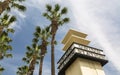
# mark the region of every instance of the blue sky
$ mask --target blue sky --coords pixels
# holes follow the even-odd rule
[[[104,66],[104,68],[106,75],[120,75],[120,50],[120,44],[119,40],[120,36],[120,11],[120,1],[118,0],[27,0],[24,4],[26,5],[27,9],[28,10],[24,13],[18,12],[18,11],[13,9],[12,12],[13,14],[17,16],[18,20],[10,26],[16,30],[16,32],[11,37],[13,38],[13,42],[11,43],[13,47],[13,51],[12,52],[14,56],[15,57],[8,59],[3,60],[5,61],[1,61],[1,63],[6,69],[3,73],[3,75],[16,75],[17,67],[20,66],[25,63],[21,61],[22,58],[25,54],[26,50],[26,46],[31,44],[31,41],[33,37],[33,33],[36,25],[41,25],[39,26],[44,27],[50,24],[50,23],[47,19],[42,16],[42,14],[45,10],[45,5],[48,3],[52,5],[58,3],[63,7],[68,7],[68,13],[66,16],[70,17],[71,21],[63,26],[59,28],[56,38],[58,42],[58,44],[56,47],[56,52],[55,50],[56,58],[56,62],[57,62],[64,52],[62,51],[63,45],[61,44],[61,40],[62,40],[69,29],[74,29],[85,33],[88,34],[87,40],[88,39],[92,42],[88,45],[90,46],[98,48],[103,49],[109,61],[109,63]],[[45,58],[43,75],[50,75],[50,49],[48,49],[48,52]],[[36,66],[35,75],[37,75],[38,67],[39,66]],[[57,63],[56,66],[57,68]]]

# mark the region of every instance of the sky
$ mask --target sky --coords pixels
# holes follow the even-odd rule
[[[10,44],[13,46],[13,51],[10,53],[13,53],[13,58],[5,59],[4,61],[0,61],[1,63],[6,69],[3,73],[3,75],[16,75],[17,68],[25,63],[21,61],[23,56],[25,55],[27,45],[31,45],[31,41],[33,37],[33,33],[35,30],[35,26],[39,25],[40,26],[44,28],[46,26],[50,24],[50,23],[47,19],[42,16],[42,13],[45,12],[45,5],[48,4],[54,5],[54,4],[58,3],[62,6],[60,7],[67,7],[68,9],[68,14],[64,16],[71,18],[70,19],[70,22],[66,24],[59,28],[59,29],[56,36],[56,40],[58,41],[58,45],[56,45],[55,49],[55,53],[56,57],[55,58],[56,62],[57,62],[64,52],[63,53],[62,49],[64,45],[61,44],[61,42],[65,35],[68,31],[70,29],[72,29],[88,34],[87,39],[91,41],[92,42],[88,45],[90,46],[104,50],[104,54],[105,53],[107,58],[109,61],[109,63],[108,63],[103,67],[106,75],[120,75],[120,50],[120,28],[120,2],[119,0],[27,0],[27,1],[23,3],[27,8],[26,12],[22,13],[15,9],[12,10],[12,14],[16,15],[16,16],[18,20],[11,25],[15,30],[16,32],[12,35],[11,36],[13,40],[14,41]],[[50,75],[50,53],[50,49],[48,49],[48,53],[46,54],[45,59],[43,70],[43,75]],[[33,74],[37,75],[38,69],[38,65],[36,65],[35,73]],[[56,75],[57,75],[57,63],[56,65]]]

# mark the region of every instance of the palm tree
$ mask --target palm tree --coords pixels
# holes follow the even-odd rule
[[[21,11],[25,11],[26,8],[22,5],[18,3],[26,0],[6,0],[2,2],[0,2],[0,13],[1,17],[0,15],[0,59],[3,59],[5,55],[6,57],[11,56],[11,54],[7,54],[5,53],[9,50],[12,50],[12,46],[8,44],[11,42],[12,42],[12,39],[7,35],[11,32],[14,33],[14,29],[13,28],[9,28],[10,24],[14,22],[15,20],[16,22],[16,17],[14,16],[9,15],[9,13],[10,9],[14,7],[19,9]],[[4,13],[2,12],[6,11],[6,10],[8,11]],[[2,15],[1,16],[2,13],[4,14]]]
[[[0,0],[0,15],[5,11],[9,12],[11,9],[12,8],[16,8],[21,11],[25,11],[26,9],[26,7],[19,3],[24,1],[26,0],[4,0],[2,3]],[[4,28],[4,27],[1,23],[0,25],[0,34],[1,34]],[[1,19],[1,15],[0,17]],[[8,14],[8,13],[7,12],[7,14]],[[6,15],[6,14],[5,13],[5,15]]]
[[[40,60],[39,71],[39,75],[42,75],[43,62],[45,55],[47,52],[47,47],[49,43],[49,41],[48,40],[51,35],[50,34],[50,30],[49,32],[50,28],[51,27],[47,27],[43,29],[42,29],[38,26],[37,25],[36,30],[37,34],[36,32],[35,35],[40,37],[41,42],[41,46],[40,49],[41,47]]]
[[[11,17],[10,15],[6,14],[1,18],[0,19],[0,26],[1,28],[4,27],[4,31],[3,29],[0,33],[0,60],[4,58],[5,57],[9,57],[13,56],[6,51],[11,50],[12,50],[11,44],[10,46],[9,44],[12,40],[8,35],[8,33],[14,33],[14,29],[10,28],[9,29],[9,25],[15,21],[17,19],[13,16]]]
[[[11,16],[7,14],[4,14],[3,17],[0,18],[0,60],[4,59],[4,57],[8,57],[6,58],[12,57],[12,53],[11,55],[8,51],[11,51],[12,50],[12,46],[8,43],[12,42],[12,39],[8,36],[10,33],[14,33],[14,29],[10,28],[9,29],[9,25],[15,21],[17,19],[13,16]],[[4,69],[2,66],[0,69],[3,71]]]
[[[19,75],[25,75],[23,74],[28,75],[33,75],[33,74],[35,67],[35,65],[39,62],[37,60],[39,59],[40,61],[40,57],[39,53],[40,55],[40,51],[39,38],[36,36],[35,35],[32,41],[32,45],[31,46],[27,46],[26,48],[27,50],[25,58],[24,56],[22,60],[27,63],[27,65],[26,69],[23,69],[23,67],[19,67],[17,73]]]
[[[19,67],[18,70],[17,74],[20,75],[24,74],[29,75],[33,75],[33,74],[35,67],[36,63],[39,63],[40,61],[39,70],[39,75],[42,75],[42,69],[44,57],[47,51],[47,46],[49,42],[48,41],[49,35],[50,37],[50,32],[49,31],[50,27],[46,27],[45,29],[41,29],[38,25],[36,28],[35,34],[34,32],[34,37],[32,41],[33,45],[32,43],[32,46],[27,46],[27,50],[26,55],[23,59],[23,61],[25,61],[28,65],[29,63],[28,68],[29,69],[23,69],[23,67]]]
[[[40,58],[40,54],[39,56],[40,50],[40,45],[38,45],[38,41],[39,41],[37,37],[33,38],[33,39],[32,43],[33,41],[32,47],[28,46],[27,47],[28,52],[27,50],[26,54],[26,57],[22,59],[25,61],[28,63],[29,63],[27,75],[33,75],[33,74],[35,67],[36,62],[37,64],[37,59]]]
[[[18,8],[19,10],[24,11],[27,9],[21,4],[19,3],[24,1],[26,0],[6,0],[2,2],[0,2],[0,16],[5,10],[9,10],[14,7],[14,8]]]
[[[26,9],[26,7],[19,3],[24,1],[26,0],[6,0],[2,2],[0,2],[0,15],[5,11],[9,12],[11,9],[11,8],[15,7],[13,8],[16,8],[21,11],[25,11]],[[4,27],[1,23],[0,25],[0,34],[1,34],[4,28]],[[6,12],[5,15],[3,16],[6,16]],[[2,18],[1,15],[0,18]],[[8,14],[8,13],[7,12],[7,14]]]
[[[55,6],[53,9],[51,5],[47,4],[46,6],[47,10],[44,14],[43,12],[43,16],[44,16],[49,20],[51,21],[51,26],[50,24],[51,28],[51,33],[52,37],[51,42],[51,75],[55,75],[55,62],[54,64],[55,60],[54,55],[54,50],[55,36],[59,26],[64,24],[65,23],[69,22],[69,18],[66,17],[64,18],[61,16],[67,13],[67,9],[68,8],[64,7],[61,9],[60,10],[60,5],[59,4],[55,4]]]
[[[8,43],[12,42],[12,40],[9,36],[9,33],[14,33],[14,29],[13,28],[9,28],[12,22],[13,23],[15,20],[16,22],[16,17],[12,15],[9,15],[9,13],[12,7],[13,9],[13,7],[19,9],[20,11],[24,11],[27,9],[21,4],[19,3],[26,0],[4,0],[2,3],[0,0],[0,59],[1,61],[4,57],[8,57],[6,58],[11,57],[12,57],[12,53],[11,55],[8,51],[12,50],[12,46]],[[0,68],[3,72],[4,68],[2,67],[0,67]]]

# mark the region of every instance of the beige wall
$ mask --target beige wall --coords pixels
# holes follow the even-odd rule
[[[80,68],[79,64],[80,66],[79,59],[76,59],[73,64],[71,64],[69,68],[65,71],[65,75],[82,75],[81,72]]]
[[[65,75],[105,75],[103,70],[101,64],[98,62],[93,61],[80,58],[79,58],[75,60],[74,63],[71,64],[69,68],[65,71]]]

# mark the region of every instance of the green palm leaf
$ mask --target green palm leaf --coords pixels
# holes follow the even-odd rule
[[[51,12],[52,6],[48,4],[46,6],[48,12]]]
[[[69,18],[64,18],[63,21],[65,23],[69,22]]]
[[[26,7],[22,5],[15,3],[13,3],[12,7],[16,8],[21,11],[25,11],[26,9]]]
[[[12,16],[9,21],[10,23],[14,23],[12,22],[16,21],[16,17],[14,16]]]
[[[43,13],[43,16],[50,20],[53,18],[47,13]]]
[[[54,11],[57,12],[60,10],[60,6],[61,5],[57,4],[56,3]]]
[[[5,69],[4,68],[0,66],[0,72],[3,72]]]
[[[33,35],[37,38],[39,37],[39,33],[37,32],[36,31]]]
[[[26,49],[30,51],[33,49],[29,46],[27,46]]]
[[[65,7],[61,10],[61,14],[66,14],[67,12],[67,8]]]
[[[41,31],[41,30],[40,26],[37,26],[36,29],[37,33],[40,33]]]
[[[14,32],[16,31],[14,29],[10,28],[6,30],[8,31],[7,32],[15,33]]]
[[[39,40],[37,38],[33,38],[32,42],[35,43],[37,43]]]

